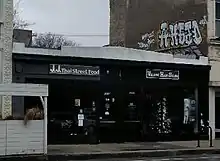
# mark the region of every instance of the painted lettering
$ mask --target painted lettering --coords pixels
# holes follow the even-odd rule
[[[184,29],[185,27],[184,23],[180,23],[178,24],[179,30],[179,43],[180,45],[184,45],[185,41],[185,29]]]
[[[198,45],[202,43],[202,37],[198,24],[196,20],[192,20],[194,21],[181,22],[175,23],[177,24],[172,24],[162,23],[160,27],[160,31],[159,38],[160,41],[159,46],[161,48],[173,47],[178,46],[185,46],[194,45],[192,44]]]
[[[207,17],[205,14],[203,17],[199,22],[199,24],[203,26],[207,25],[207,20],[208,22]]]
[[[160,47],[163,48],[163,47],[167,48],[168,46],[168,36],[169,38],[168,31],[168,24],[166,23],[162,23],[161,26],[160,30],[161,28],[161,34],[159,35],[160,43]]]
[[[176,24],[174,25],[169,25],[170,32],[171,42],[171,46],[175,46],[178,45],[178,25]]]
[[[198,45],[202,42],[202,38],[198,25],[197,21],[192,21],[192,28],[193,36],[193,40],[196,45]]]
[[[152,33],[145,33],[143,36],[142,34],[141,41],[142,42],[138,42],[138,44],[139,48],[143,49],[147,49],[148,50],[155,41],[154,31],[150,32]]]
[[[192,44],[192,38],[191,27],[192,29],[191,21],[189,21],[185,23],[185,34],[186,32],[185,39],[185,44],[188,45]]]

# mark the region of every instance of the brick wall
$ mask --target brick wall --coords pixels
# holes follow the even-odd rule
[[[110,41],[113,45],[115,40],[123,42],[126,47],[137,48],[148,50],[164,50],[160,46],[160,41],[159,36],[161,32],[160,28],[161,24],[165,22],[172,25],[178,24],[182,22],[195,21],[198,23],[199,28],[202,38],[202,42],[197,45],[199,49],[206,56],[208,51],[207,42],[207,4],[206,0],[144,0],[130,0],[122,7],[114,6],[113,10],[111,7],[110,36]],[[168,46],[164,51],[172,49],[172,46]],[[183,47],[179,44],[174,47],[176,48]],[[123,19],[116,17],[119,13]],[[146,39],[149,35],[151,39]],[[145,37],[144,43],[141,43]],[[123,0],[119,0],[120,2],[124,2]],[[203,22],[204,24],[199,25]],[[185,44],[182,46],[186,46]],[[151,43],[149,44],[145,43]]]
[[[111,45],[118,46],[124,46],[125,44],[125,38],[126,22],[126,18],[127,8],[129,0],[111,0],[109,1],[110,5],[110,39],[109,41]]]

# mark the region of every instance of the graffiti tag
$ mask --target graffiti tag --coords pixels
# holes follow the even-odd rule
[[[144,49],[149,49],[154,42],[155,42],[154,37],[154,31],[150,32],[152,33],[147,33],[143,35],[142,34],[141,40],[143,41],[139,42],[138,43],[139,48]]]
[[[159,43],[160,48],[165,48],[169,47],[182,46],[186,45],[187,46],[194,44],[198,45],[201,44],[202,40],[202,36],[200,31],[199,28],[197,21],[193,20],[194,21],[180,22],[179,22],[175,24],[169,24],[165,22],[161,24],[160,28],[160,32],[159,36],[160,44]]]
[[[203,16],[203,17],[199,22],[199,24],[203,26],[207,25],[208,19],[207,21],[207,16]]]

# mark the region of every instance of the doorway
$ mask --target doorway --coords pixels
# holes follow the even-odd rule
[[[101,90],[100,100],[99,119],[100,126],[99,127],[99,136],[100,142],[123,142],[121,134],[122,128],[123,110],[121,90],[121,86],[117,83],[103,83],[105,84],[101,84],[101,87],[100,92]]]

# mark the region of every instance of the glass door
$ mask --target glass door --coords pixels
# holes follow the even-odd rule
[[[124,115],[123,124],[123,135],[125,140],[128,141],[140,141],[141,137],[141,121],[140,114],[138,106],[138,92],[135,86],[130,85],[125,88],[123,93],[124,95],[124,104],[123,117]]]
[[[122,127],[121,123],[123,118],[123,108],[122,101],[121,88],[118,84],[114,83],[116,84],[106,84],[102,85],[101,101],[100,106],[99,112],[100,132],[100,138],[101,142],[120,142]]]
[[[97,143],[97,111],[99,104],[99,91],[98,82],[87,81],[83,81],[81,80],[79,81],[75,81],[73,86],[72,95],[72,99],[74,111],[75,119],[76,117],[76,122],[75,126],[76,132],[77,133],[73,134],[78,136],[75,141],[77,141],[81,140],[81,142],[90,143]]]

